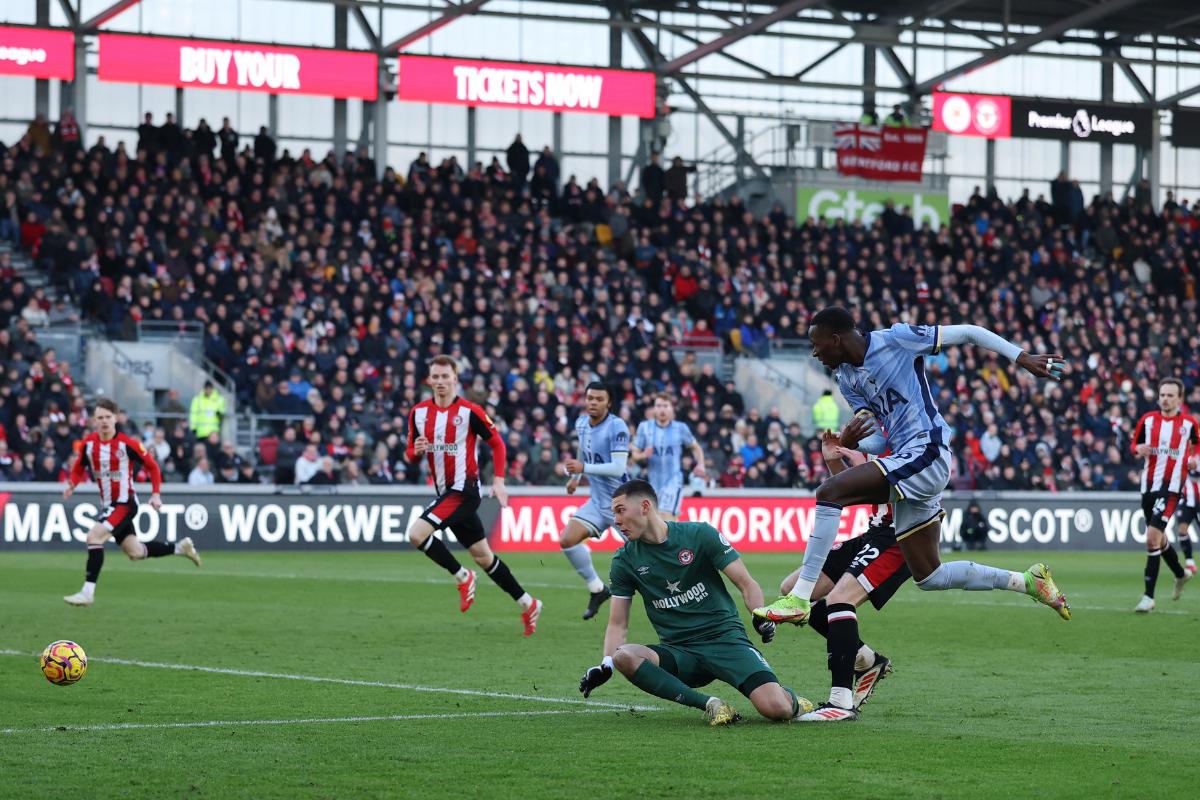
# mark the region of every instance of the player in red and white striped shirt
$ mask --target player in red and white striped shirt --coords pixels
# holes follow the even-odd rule
[[[480,503],[479,470],[476,455],[480,439],[492,449],[494,467],[493,493],[503,508],[507,506],[507,493],[505,485],[506,447],[496,427],[481,407],[458,396],[458,364],[450,356],[437,356],[430,360],[428,382],[433,391],[433,398],[417,404],[408,414],[408,441],[405,456],[410,463],[427,460],[438,496],[411,525],[408,532],[409,541],[456,578],[460,595],[460,611],[466,612],[474,601],[477,573],[462,566],[440,538],[433,535],[437,530],[450,529],[458,541],[468,549],[475,561],[521,608],[525,636],[535,631],[543,603],[524,591],[507,566],[491,550],[478,511]]]
[[[1191,458],[1188,463],[1189,471],[1185,479],[1185,484],[1176,513],[1176,523],[1175,532],[1185,556],[1185,569],[1194,576],[1198,570],[1193,557],[1193,550],[1189,529],[1194,525],[1200,530],[1200,471],[1200,454]]]
[[[1155,607],[1154,594],[1161,559],[1166,561],[1176,578],[1172,599],[1179,599],[1184,585],[1193,576],[1181,564],[1164,531],[1179,502],[1180,492],[1184,489],[1189,455],[1194,448],[1200,451],[1200,432],[1195,419],[1181,410],[1183,382],[1176,378],[1167,378],[1159,384],[1159,411],[1146,413],[1138,422],[1132,440],[1132,448],[1135,455],[1146,460],[1142,475],[1142,505],[1147,527],[1147,566],[1144,574],[1145,592],[1134,610],[1140,613],[1150,612]]]
[[[174,544],[158,541],[143,543],[137,539],[134,521],[137,514],[138,502],[133,480],[139,467],[146,470],[152,486],[149,503],[156,511],[161,508],[161,473],[156,462],[139,441],[116,431],[118,408],[113,401],[106,398],[98,401],[92,418],[97,429],[82,440],[63,493],[64,500],[70,498],[76,486],[91,478],[98,486],[101,496],[101,508],[97,521],[87,534],[87,560],[84,584],[80,591],[63,599],[71,605],[88,606],[93,605],[95,586],[104,561],[103,543],[113,537],[130,559],[134,560],[178,554],[186,556],[199,567],[201,560],[190,538],[185,538]]]

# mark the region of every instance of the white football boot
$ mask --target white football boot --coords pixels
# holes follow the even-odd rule
[[[1134,611],[1138,613],[1147,613],[1155,609],[1155,600],[1147,596],[1143,595],[1141,599],[1135,607]]]

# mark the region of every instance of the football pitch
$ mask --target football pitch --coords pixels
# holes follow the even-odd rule
[[[515,604],[483,576],[474,608],[461,615],[452,581],[417,553],[207,553],[201,570],[180,557],[130,564],[110,548],[94,608],[68,608],[60,598],[80,584],[85,553],[0,553],[0,796],[154,797],[693,798],[842,796],[886,798],[1165,797],[1190,795],[1196,669],[1200,661],[1200,580],[1173,603],[1168,570],[1159,581],[1159,611],[1135,617],[1143,558],[1134,548],[1126,554],[982,553],[988,563],[1020,570],[1046,555],[1076,614],[1070,623],[1025,598],[1002,592],[925,594],[907,585],[883,612],[860,612],[862,635],[897,665],[856,723],[789,725],[767,723],[734,689],[714,683],[713,692],[732,702],[748,720],[731,728],[709,729],[698,712],[640,693],[618,674],[585,702],[577,690],[579,676],[600,658],[605,619],[580,620],[587,597],[580,581],[558,553],[506,557],[518,579],[547,604],[535,636],[524,639]],[[817,703],[829,694],[823,640],[810,631],[787,627],[763,652],[787,685]],[[76,640],[89,653],[89,672],[77,686],[53,687],[40,674],[34,655],[56,638]],[[799,556],[751,555],[745,561],[770,597]],[[656,641],[636,600],[629,641]]]

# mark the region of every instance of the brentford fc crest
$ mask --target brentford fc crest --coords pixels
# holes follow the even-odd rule
[[[689,565],[694,559],[694,554],[692,550],[684,548],[679,551],[678,560],[681,565]]]

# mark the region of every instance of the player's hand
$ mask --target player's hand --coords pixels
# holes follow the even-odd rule
[[[1150,445],[1146,444],[1138,444],[1135,451],[1139,458],[1143,458],[1147,457],[1150,453],[1151,449]]]
[[[508,507],[508,494],[506,486],[505,479],[500,477],[494,477],[492,485],[492,491],[494,496],[498,501],[502,508]]]
[[[149,505],[157,511],[161,510],[162,504],[162,500],[159,493],[152,493],[149,498]]]
[[[427,452],[430,446],[430,442],[428,438],[424,436],[418,436],[414,442],[414,452],[419,455]]]
[[[605,664],[603,664],[589,668],[580,680],[579,687],[579,691],[583,693],[584,698],[588,698],[593,690],[604,684],[612,677],[613,671],[612,667]]]
[[[562,466],[568,475],[577,474],[582,474],[584,470],[584,466],[582,462],[577,459],[565,459]]]
[[[775,622],[762,618],[752,617],[752,624],[761,637],[764,644],[770,643],[775,638],[777,627]]]
[[[572,478],[567,482],[566,487],[566,491],[568,495],[573,495],[577,489],[579,484],[579,480]]]
[[[63,491],[63,499],[69,499],[74,492],[75,486],[69,483],[68,483]]]
[[[654,454],[654,450],[653,446],[649,446],[641,451],[641,459],[650,458]]]
[[[856,448],[861,441],[875,432],[876,428],[876,422],[874,418],[863,413],[852,418],[843,429],[839,437],[841,447],[852,450]]]
[[[1016,364],[1037,377],[1046,378],[1056,381],[1061,381],[1067,366],[1066,360],[1059,354],[1047,354],[1035,355],[1023,351],[1016,360]]]
[[[821,435],[821,445],[823,458],[827,460],[835,460],[839,457],[838,450],[842,448],[840,435],[829,430],[825,430]]]
[[[698,464],[693,470],[693,474],[698,477],[703,478],[707,478],[707,472],[705,466],[702,464]]]

